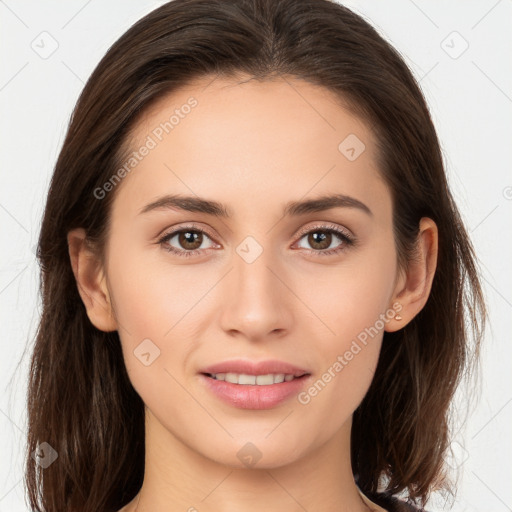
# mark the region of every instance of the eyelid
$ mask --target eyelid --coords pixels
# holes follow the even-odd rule
[[[325,230],[331,229],[340,232],[352,241],[355,241],[355,237],[348,229],[343,227],[336,224],[333,224],[329,222],[325,222],[319,221],[319,223],[305,227],[301,228],[294,237],[298,237],[300,238],[306,234],[307,234],[314,230],[327,229]]]
[[[198,224],[194,222],[190,222],[182,225],[181,224],[177,225],[166,228],[159,233],[156,237],[159,241],[172,235],[175,235],[180,232],[188,229],[192,230],[196,230],[200,232],[204,232],[206,234],[214,241],[215,237],[208,228],[206,228],[202,225]]]

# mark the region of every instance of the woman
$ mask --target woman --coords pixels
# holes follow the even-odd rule
[[[346,8],[326,0],[177,0],[163,5],[138,22],[113,45],[89,79],[76,106],[51,184],[38,245],[42,272],[43,311],[32,362],[29,392],[29,451],[25,473],[33,510],[113,511],[216,510],[398,511],[422,509],[435,489],[449,489],[442,462],[449,443],[448,409],[457,385],[481,337],[485,310],[472,247],[447,185],[438,141],[424,98],[402,58],[366,22]]]

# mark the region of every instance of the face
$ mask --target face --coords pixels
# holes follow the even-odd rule
[[[224,464],[243,467],[245,452],[262,455],[259,467],[275,467],[294,461],[321,446],[347,426],[372,381],[384,331],[394,313],[398,271],[392,224],[392,197],[377,168],[375,138],[364,123],[349,113],[329,91],[297,79],[242,83],[210,78],[173,93],[152,107],[137,124],[129,144],[137,159],[126,162],[125,175],[115,191],[105,263],[106,281],[122,345],[125,364],[132,383],[146,405],[148,421],[199,454]],[[214,380],[205,373],[235,373],[224,380]],[[170,197],[191,197],[191,201],[171,201]],[[209,368],[225,362],[227,367]],[[331,201],[314,201],[329,196]],[[264,367],[269,360],[277,365]]]

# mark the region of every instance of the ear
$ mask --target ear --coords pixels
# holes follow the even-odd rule
[[[84,304],[89,318],[93,325],[99,329],[106,332],[117,330],[117,324],[113,315],[110,296],[106,283],[106,277],[100,261],[96,254],[87,242],[85,230],[82,228],[77,228],[68,232],[67,236],[69,253],[72,269],[76,280],[79,293]]]
[[[385,330],[391,332],[399,330],[412,320],[423,308],[429,297],[437,264],[438,248],[438,227],[432,219],[424,217],[420,221],[415,253],[408,263],[407,269],[402,272],[395,287],[392,303],[394,309],[400,315],[387,323]]]

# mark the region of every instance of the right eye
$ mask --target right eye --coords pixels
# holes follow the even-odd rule
[[[189,227],[181,227],[170,232],[161,237],[158,242],[166,250],[181,257],[189,257],[197,255],[204,251],[212,248],[213,246],[200,248],[202,247],[205,237],[210,240],[211,240],[210,236],[204,231],[194,226]],[[181,248],[171,244],[172,240],[176,238],[175,243],[181,246]]]

